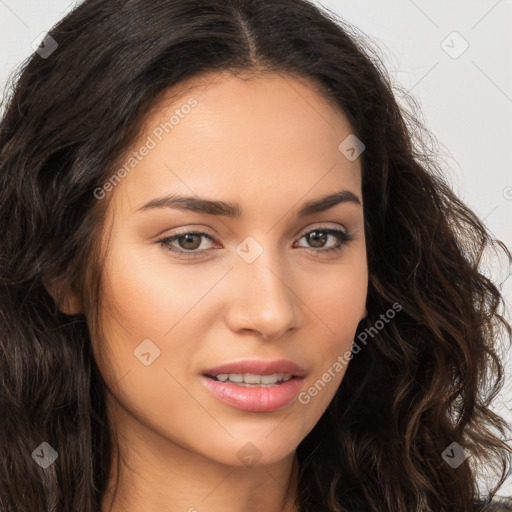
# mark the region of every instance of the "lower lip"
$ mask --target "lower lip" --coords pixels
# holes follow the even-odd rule
[[[303,379],[296,377],[292,377],[289,381],[271,386],[251,387],[240,386],[232,383],[217,381],[202,375],[202,380],[204,384],[221,402],[241,410],[253,412],[269,412],[278,410],[288,405],[297,395],[301,387]]]

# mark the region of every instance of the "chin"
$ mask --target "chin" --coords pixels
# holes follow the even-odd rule
[[[221,452],[215,453],[213,458],[219,462],[230,466],[241,467],[250,467],[271,465],[276,464],[289,457],[292,458],[301,439],[297,439],[295,443],[289,434],[284,436],[282,432],[278,433],[277,430],[273,432],[270,430],[258,433],[258,435],[241,435],[229,440],[225,445]]]

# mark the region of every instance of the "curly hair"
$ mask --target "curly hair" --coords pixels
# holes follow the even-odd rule
[[[103,260],[99,236],[109,201],[97,201],[93,191],[104,182],[137,133],[159,95],[187,79],[210,72],[270,72],[309,79],[328,100],[348,118],[353,132],[366,145],[361,160],[369,279],[366,317],[358,327],[358,336],[378,322],[384,312],[397,302],[402,308],[352,360],[330,406],[296,450],[300,466],[298,498],[301,512],[469,511],[491,499],[505,481],[511,465],[510,426],[490,406],[503,386],[504,370],[499,354],[499,341],[511,337],[512,328],[499,311],[504,302],[499,288],[483,272],[480,265],[488,249],[499,249],[512,261],[511,253],[502,241],[494,239],[479,217],[453,193],[444,176],[434,138],[413,113],[416,101],[391,81],[379,55],[369,39],[333,13],[304,0],[85,0],[48,32],[57,44],[51,56],[34,53],[22,66],[5,101],[0,127],[0,457],[0,506],[22,512],[98,512],[112,464],[113,442],[104,399],[106,388],[91,351],[91,334],[96,332]],[[58,463],[42,471],[30,454],[45,441],[59,453]],[[81,295],[85,312],[68,316],[59,309],[67,285]],[[456,469],[446,463],[441,454],[455,442],[472,456]],[[479,488],[477,474],[480,464],[501,477],[485,496]],[[397,92],[413,107],[408,110],[394,99]]]

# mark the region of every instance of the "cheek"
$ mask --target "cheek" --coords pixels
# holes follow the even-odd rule
[[[365,314],[368,278],[365,253],[361,251],[353,255],[339,266],[335,277],[332,272],[325,273],[323,277],[317,276],[315,280],[315,287],[310,287],[306,304],[311,313],[311,324],[308,330],[310,337],[314,341],[314,349],[311,353],[311,360],[315,361],[315,371],[307,380],[303,394],[299,398],[299,402],[309,409],[309,413],[316,417],[321,416],[334,396],[343,378],[351,359],[351,351],[358,325]]]
[[[326,271],[316,273],[313,280],[314,286],[309,286],[303,293],[305,303],[317,321],[316,323],[327,348],[336,349],[352,342],[359,322],[365,315],[368,281],[368,274],[365,253],[361,251],[355,251],[347,255],[347,258],[335,267]]]
[[[211,310],[208,306],[208,294],[226,273],[226,265],[202,266],[173,263],[171,259],[151,248],[147,249],[118,239],[112,248],[105,265],[99,323],[102,327],[102,337],[94,344],[102,349],[97,356],[98,364],[107,382],[116,383],[131,371],[130,380],[134,379],[136,374],[142,373],[145,379],[137,394],[141,394],[145,386],[159,385],[165,368],[183,382],[194,355],[199,350],[204,328],[204,318],[210,318]],[[154,361],[147,368],[144,362]]]
[[[189,323],[202,310],[200,302],[226,272],[226,266],[201,266],[178,263],[170,258],[166,258],[164,250],[158,255],[159,248],[142,248],[132,244],[119,242],[112,252],[106,265],[106,284],[103,295],[103,309],[113,313],[121,325],[135,338],[151,338],[167,340],[185,324]]]
[[[190,275],[181,271],[182,266],[151,263],[143,251],[128,244],[117,243],[112,249],[105,266],[99,322],[102,329],[101,337],[95,340],[95,357],[100,371],[112,394],[117,400],[112,403],[120,417],[128,411],[142,423],[151,424],[156,431],[163,425],[172,424],[178,416],[184,417],[183,410],[190,406],[190,396],[182,384],[187,381],[186,373],[201,336],[195,334],[193,316],[200,308],[193,310],[205,292],[191,286]],[[206,290],[212,287],[215,276],[210,276],[204,284]]]

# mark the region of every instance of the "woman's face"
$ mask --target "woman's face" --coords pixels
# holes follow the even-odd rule
[[[364,317],[368,277],[362,202],[360,161],[342,143],[352,132],[347,120],[311,88],[295,80],[274,75],[243,81],[226,73],[204,81],[149,113],[144,131],[121,166],[112,172],[115,177],[97,195],[100,200],[110,200],[104,237],[112,229],[103,279],[100,322],[105,337],[94,340],[95,358],[113,396],[107,401],[117,429],[132,443],[159,443],[153,455],[165,457],[167,449],[181,449],[209,460],[233,466],[274,463],[290,455],[320,419],[341,383],[358,323]],[[209,213],[200,199],[238,205],[238,215],[226,215],[227,209]],[[308,204],[347,191],[319,208],[302,211]],[[164,198],[189,196],[195,200],[172,204]],[[240,383],[243,374],[252,375]]]

